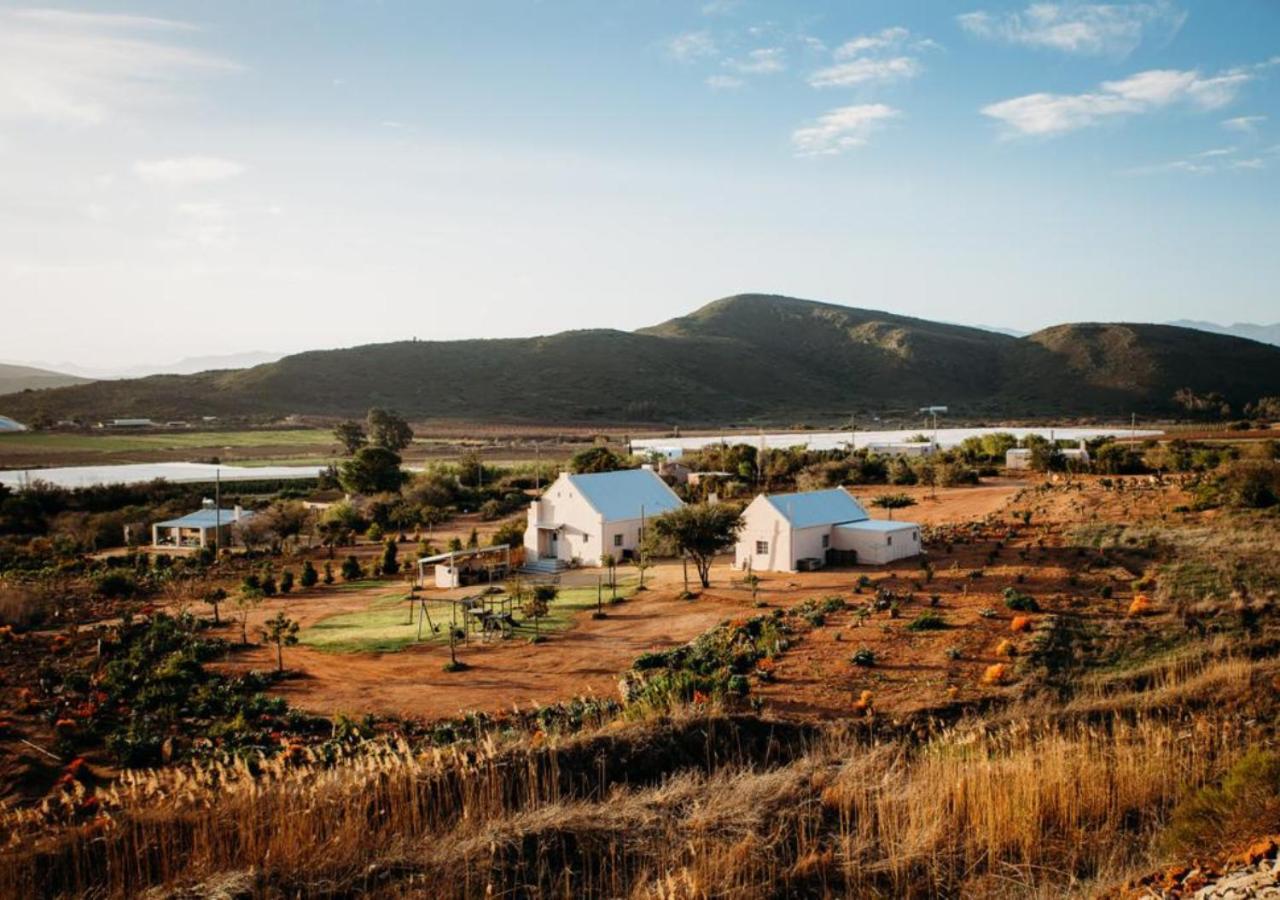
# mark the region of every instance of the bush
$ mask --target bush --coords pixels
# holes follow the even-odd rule
[[[98,576],[95,583],[95,589],[98,594],[109,599],[126,599],[134,597],[139,593],[139,585],[133,576],[125,572],[113,571]]]
[[[376,522],[370,525],[366,532],[366,537],[373,542],[381,542],[384,537],[384,529]]]
[[[304,562],[301,572],[299,582],[302,588],[309,588],[317,584],[319,576],[313,564],[309,560]]]
[[[260,586],[261,591],[264,596],[269,597],[275,596],[278,592],[278,588],[276,580],[273,574],[268,573],[261,579]]]
[[[334,584],[335,580],[331,564],[327,562],[324,564],[323,577],[323,583],[327,585]]]
[[[399,570],[399,566],[397,561],[398,549],[396,542],[390,539],[386,541],[381,561],[380,568],[381,573],[385,575],[395,575]]]
[[[906,628],[911,631],[943,630],[950,627],[944,618],[938,614],[933,612],[928,612],[919,616],[907,624]]]
[[[851,656],[851,661],[853,665],[861,667],[872,667],[877,663],[876,654],[870,648],[860,648]]]
[[[1004,604],[1009,610],[1020,612],[1039,612],[1040,608],[1034,598],[1011,587],[1007,587],[1004,592]]]
[[[360,564],[358,559],[353,555],[349,555],[343,562],[341,568],[341,574],[343,579],[348,582],[361,579],[364,575],[364,571]]]
[[[1280,826],[1280,753],[1255,748],[1249,751],[1229,769],[1220,784],[1202,788],[1185,799],[1174,809],[1164,839],[1169,848],[1179,853],[1194,852],[1198,855],[1230,848],[1251,838],[1276,831]]]
[[[280,594],[290,594],[294,585],[294,576],[291,570],[284,570],[281,575],[279,585]]]

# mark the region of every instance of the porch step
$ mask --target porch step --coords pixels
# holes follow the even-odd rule
[[[521,566],[518,571],[526,574],[541,575],[552,575],[560,573],[568,568],[567,564],[564,561],[556,559],[541,559],[543,560],[530,561]]]

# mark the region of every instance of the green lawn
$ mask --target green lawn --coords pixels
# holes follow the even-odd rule
[[[331,616],[303,629],[299,635],[300,643],[323,651],[340,653],[361,652],[396,652],[417,642],[418,629],[416,611],[413,624],[409,624],[409,604],[403,593],[395,592],[374,598],[365,610]],[[565,588],[551,606],[550,614],[539,622],[539,632],[552,633],[568,629],[575,615],[596,607],[597,589],[592,587]],[[433,634],[424,622],[422,630],[422,642],[447,643],[447,627],[452,613],[451,604],[444,601],[428,601],[428,611],[433,623],[443,627]],[[618,578],[618,596],[624,598],[633,595],[639,580],[634,576]],[[515,633],[518,638],[533,636],[532,624],[523,622],[523,617],[517,610],[516,617],[520,623]],[[353,582],[339,586],[343,591],[371,588],[379,582]],[[607,586],[603,591],[606,608],[611,598]]]

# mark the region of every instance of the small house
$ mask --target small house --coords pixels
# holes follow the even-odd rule
[[[788,494],[759,494],[743,512],[744,527],[735,546],[735,566],[740,569],[793,572],[815,569],[827,565],[869,564],[880,565],[921,553],[920,527],[915,523],[872,519],[858,501],[842,488]]]
[[[642,468],[590,474],[562,473],[529,507],[524,543],[527,563],[599,565],[602,554],[609,553],[619,560],[632,557],[639,547],[645,522],[683,505],[682,501],[654,471]]]
[[[155,523],[152,527],[152,547],[157,548],[202,548],[213,546],[227,547],[231,545],[234,526],[252,517],[252,512],[242,510],[239,506],[229,509],[217,509],[212,500],[205,500],[201,509],[178,518]]]
[[[1012,448],[1006,452],[1005,464],[1007,469],[1014,470],[1029,470],[1032,466],[1033,451],[1029,448]],[[1061,448],[1057,450],[1072,467],[1076,468],[1088,466],[1091,458],[1084,440],[1080,440],[1078,446],[1074,448]]]

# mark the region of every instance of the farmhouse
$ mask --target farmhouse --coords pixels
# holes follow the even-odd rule
[[[740,569],[796,572],[830,564],[882,564],[919,554],[921,550],[919,525],[908,522],[873,520],[857,500],[841,488],[792,494],[759,494],[743,513],[744,527],[735,548],[735,566]]]
[[[176,519],[155,523],[152,527],[152,546],[158,548],[202,548],[216,544],[222,547],[231,546],[234,526],[252,517],[253,512],[243,511],[238,505],[232,509],[216,509],[212,501],[205,500],[201,509]]]
[[[573,563],[599,565],[602,554],[609,553],[619,560],[632,557],[639,546],[644,522],[684,504],[655,472],[647,468],[590,474],[561,474],[529,508],[524,542],[527,563],[549,562],[554,565]]]

